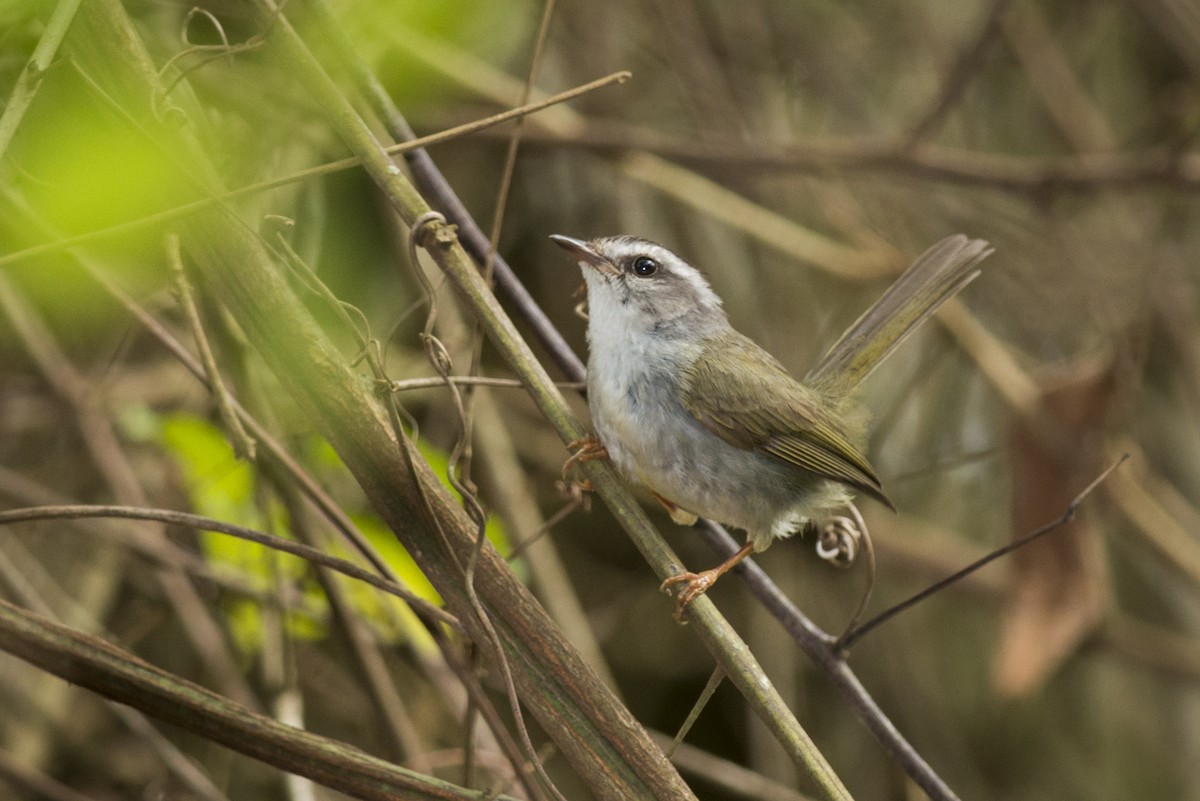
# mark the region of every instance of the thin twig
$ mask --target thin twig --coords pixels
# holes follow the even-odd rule
[[[346,560],[328,554],[311,546],[219,520],[189,513],[171,510],[115,505],[57,505],[0,511],[0,526],[34,520],[46,520],[92,518],[127,519],[151,521],[225,534],[295,556],[368,584],[408,603],[420,616],[457,629],[462,627],[453,615],[421,598],[395,581],[382,578]]]
[[[903,141],[865,138],[802,142],[786,145],[685,139],[605,120],[590,120],[569,132],[534,126],[523,136],[527,147],[581,148],[618,157],[631,151],[652,153],[698,169],[733,170],[749,175],[786,172],[826,176],[832,173],[901,175],[912,179],[1047,198],[1062,193],[1094,192],[1103,188],[1176,187],[1185,189],[1200,186],[1200,152],[1161,149],[1048,157],[1017,156],[923,143],[914,150],[907,150]]]
[[[863,615],[870,601],[876,581],[876,561],[873,542],[868,528],[860,512],[854,503],[849,503],[848,507],[860,535],[864,555],[866,559],[866,583],[855,610],[843,631],[848,632],[853,630]]]
[[[732,798],[751,799],[755,801],[813,801],[812,796],[803,794],[760,773],[686,743],[680,743],[672,755],[672,760],[683,772],[692,774],[702,779],[705,783],[722,790]],[[672,738],[665,734],[651,731],[651,737],[665,750],[671,746]]]
[[[0,256],[0,269],[21,261],[87,244],[183,218],[213,206],[294,183],[351,169],[360,166],[358,159],[351,157],[304,170],[281,177],[251,184],[215,197],[204,198],[134,220],[79,235],[67,237]],[[386,148],[387,154],[394,155],[452,140],[541,110],[615,83],[622,83],[630,77],[629,72],[618,72],[520,108],[514,109],[444,131],[415,139]]]
[[[1070,502],[1062,516],[1003,546],[884,611],[845,633],[834,644],[834,650],[844,653],[856,642],[872,630],[904,611],[998,559],[1071,522],[1084,501],[1107,477],[1130,457],[1125,454],[1107,468]]]
[[[940,125],[950,111],[958,102],[971,80],[981,69],[988,55],[998,39],[1001,30],[1000,23],[1012,0],[993,0],[987,16],[971,46],[960,53],[941,88],[938,96],[913,127],[905,144],[905,150],[914,148]]]
[[[462,498],[463,505],[476,529],[473,546],[464,569],[463,585],[469,601],[495,650],[517,732],[531,766],[547,791],[560,801],[566,801],[539,760],[521,710],[512,670],[491,616],[479,598],[474,578],[480,555],[486,539],[487,518],[471,482],[462,480],[455,473],[454,465],[461,455],[469,430],[468,416],[460,390],[454,383],[446,381],[459,424],[459,435],[450,455],[447,478]],[[448,378],[451,368],[450,354],[434,333],[438,307],[434,290],[418,260],[416,248],[420,246],[430,251],[440,235],[444,235],[447,229],[444,217],[438,212],[426,212],[415,221],[410,232],[409,261],[428,302],[428,311],[421,338],[431,365],[443,378]]]
[[[206,376],[206,381],[217,407],[218,412],[228,434],[235,454],[240,459],[253,461],[255,457],[256,443],[247,433],[240,419],[232,407],[230,394],[223,380],[205,334],[193,293],[184,270],[178,234],[168,234],[167,239],[167,259],[174,281],[179,303],[196,344]]]
[[[450,375],[443,378],[437,377],[391,380],[387,386],[392,392],[399,392],[420,389],[443,387],[447,384],[498,387],[507,388],[524,388],[522,382],[518,379],[470,375]],[[580,391],[587,388],[585,382],[568,381],[570,382],[554,382],[560,388]]]
[[[721,667],[717,665],[706,684],[673,738],[670,745],[666,750],[667,757],[671,758],[685,739],[687,735],[727,675]]]
[[[487,533],[487,522],[472,475],[473,458],[474,385],[466,385],[460,388],[448,381],[450,371],[448,363],[443,367],[435,366],[447,383],[459,421],[459,435],[451,451],[447,476],[462,498],[463,506],[477,526],[476,540],[463,576],[467,592],[486,627],[491,630],[499,652],[500,641],[483,605],[479,602],[474,584],[477,567]],[[498,246],[525,118],[517,119],[510,137],[496,198],[488,254],[484,267],[485,282],[491,283],[494,259]],[[506,658],[501,657],[501,667],[519,735],[530,751],[530,757],[547,789],[561,801],[566,801],[537,758],[520,710],[510,667]],[[534,45],[530,68],[518,105],[528,104],[541,59],[556,0],[546,0]],[[484,338],[479,321],[473,317],[468,374],[475,375],[480,371]],[[434,361],[429,345],[436,342],[431,331],[436,299],[427,289],[430,305],[430,318],[423,336],[430,358]],[[469,785],[473,760],[470,733],[474,720],[472,715],[467,728],[468,759],[464,765],[465,782]],[[413,268],[421,271],[412,249]],[[419,229],[414,223],[413,237]],[[445,221],[440,212],[432,212]]]
[[[485,281],[491,285],[494,269],[493,265],[497,252],[522,133],[525,127],[525,117],[516,120],[510,136],[495,201],[492,226],[483,272]],[[457,442],[450,462],[451,470],[457,470],[462,483],[474,493],[474,484],[471,478],[473,457],[473,385],[468,385],[460,392],[462,413],[460,446]],[[529,101],[540,65],[556,0],[546,0],[535,41],[529,70],[517,105],[526,105]],[[484,338],[479,321],[474,319],[472,324],[470,365],[467,371],[468,375],[476,375],[480,371]],[[473,580],[475,555],[468,567],[468,580]]]

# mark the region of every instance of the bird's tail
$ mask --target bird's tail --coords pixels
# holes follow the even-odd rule
[[[979,263],[993,251],[984,240],[972,240],[959,233],[943,239],[923,253],[849,329],[840,337],[805,378],[805,383],[834,397],[845,397],[928,317],[980,274]]]

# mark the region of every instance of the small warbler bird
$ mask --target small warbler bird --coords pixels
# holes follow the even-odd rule
[[[808,520],[822,520],[849,504],[857,490],[894,509],[864,453],[866,416],[850,397],[853,390],[917,326],[979,274],[978,263],[992,251],[986,242],[959,235],[948,237],[927,250],[833,346],[801,382],[792,377],[774,357],[731,326],[719,298],[699,271],[663,246],[627,235],[585,241],[556,234],[550,238],[570,253],[582,268],[588,299],[588,404],[597,436],[586,438],[568,463],[607,456],[623,478],[649,488],[677,522],[692,525],[700,515],[747,531],[747,544],[718,567],[698,573],[687,572],[664,581],[664,591],[678,584],[677,617],[721,576],[747,556],[801,529]]]

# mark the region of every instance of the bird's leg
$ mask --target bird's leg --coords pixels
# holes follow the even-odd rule
[[[651,490],[651,494],[666,508],[673,522],[679,525],[692,527],[699,519],[697,515],[686,510],[666,498]]]
[[[753,543],[747,543],[734,554],[716,567],[699,573],[687,572],[666,579],[659,588],[664,592],[670,592],[670,588],[678,584],[686,585],[676,597],[677,605],[675,617],[677,621],[683,623],[683,614],[694,599],[704,593],[714,584],[719,577],[733,568],[754,552]]]
[[[572,441],[566,447],[572,452],[570,457],[565,461],[562,470],[563,481],[567,481],[570,471],[576,466],[585,462],[608,458],[608,452],[601,440],[593,434],[588,434],[583,437]],[[579,487],[585,491],[592,491],[593,487],[590,481],[585,478],[576,482]]]

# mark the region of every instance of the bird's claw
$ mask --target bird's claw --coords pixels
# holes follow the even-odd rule
[[[601,440],[593,434],[589,434],[568,443],[567,447],[571,454],[563,465],[561,474],[564,482],[569,481],[569,475],[573,469],[586,462],[608,458],[608,452]],[[594,488],[589,479],[583,478],[574,482],[585,492],[591,492]]]
[[[681,584],[685,585],[676,596],[676,610],[674,614],[675,621],[686,625],[684,614],[691,603],[698,597],[703,594],[713,585],[720,574],[715,568],[698,573],[685,572],[667,579],[660,585],[660,590],[665,593],[670,594],[673,587]]]
[[[817,526],[817,535],[816,552],[820,558],[840,568],[850,567],[856,560],[863,536],[863,533],[856,522],[851,518],[843,516],[834,516]]]

